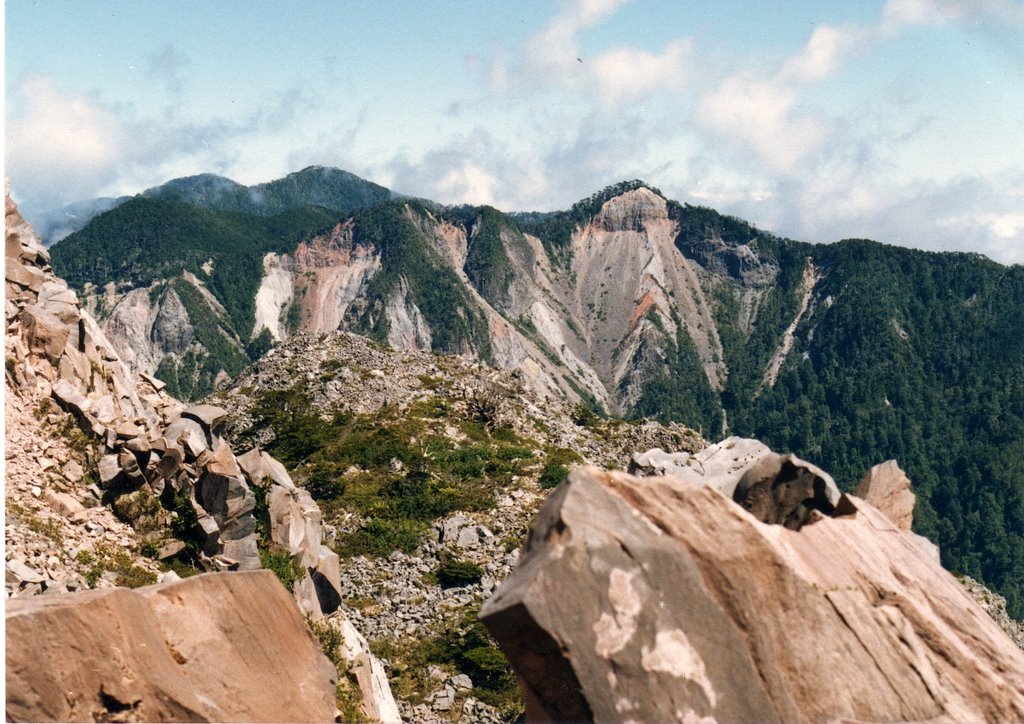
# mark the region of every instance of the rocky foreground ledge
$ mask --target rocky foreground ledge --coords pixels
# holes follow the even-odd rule
[[[216,573],[137,589],[115,588],[68,594],[14,598],[7,602],[7,691],[6,714],[9,721],[334,721],[335,712],[334,688],[337,678],[334,666],[324,655],[287,591],[269,570],[232,573]]]
[[[891,518],[860,497],[840,494],[828,474],[792,456],[777,456],[755,441],[728,440],[695,456],[641,458],[635,468],[674,475],[642,478],[591,467],[578,469],[545,503],[529,535],[517,569],[484,607],[480,615],[512,662],[524,691],[527,721],[705,721],[891,720],[1024,721],[1024,655],[939,562],[932,545],[907,530],[908,487],[894,463],[877,467],[857,490],[883,506]]]

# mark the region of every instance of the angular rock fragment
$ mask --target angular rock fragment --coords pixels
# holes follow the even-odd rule
[[[69,338],[70,330],[67,324],[38,306],[34,305],[22,309],[21,322],[31,349],[43,354],[54,364],[58,364]]]
[[[882,512],[901,530],[910,531],[916,498],[910,489],[910,480],[900,468],[895,460],[890,460],[873,467],[857,485],[854,494],[872,504]]]
[[[669,453],[657,448],[641,453],[636,451],[632,454],[628,472],[634,475],[644,476],[667,475],[675,474],[676,470],[685,466],[690,457],[690,453],[686,452]]]
[[[669,454],[657,449],[640,455],[642,464],[635,459],[631,468],[633,474],[653,475],[668,474],[699,485],[711,485],[730,498],[739,480],[748,469],[771,451],[766,445],[755,439],[731,437],[709,446],[692,455],[676,453]]]
[[[110,488],[115,486],[119,481],[121,474],[121,468],[117,454],[109,454],[102,457],[99,462],[98,469],[101,488]]]
[[[228,416],[227,411],[219,407],[212,405],[203,404],[187,407],[182,412],[182,417],[194,420],[202,425],[203,429],[207,436],[207,441],[212,447],[212,437],[222,435]]]
[[[793,530],[799,530],[804,524],[813,519],[814,512],[830,516],[834,514],[840,497],[840,492],[831,477],[819,468],[793,455],[780,455],[770,452],[746,471],[733,492],[733,500],[763,523],[782,525]]]
[[[180,445],[193,460],[211,447],[202,425],[195,420],[190,418],[180,417],[169,424],[163,432],[163,437],[173,445]]]
[[[549,497],[531,529],[517,569],[484,606],[480,616],[512,662],[524,690],[527,720],[679,721],[709,718],[726,721],[931,720],[1024,720],[1024,656],[950,575],[869,503],[844,495],[838,504],[842,517],[824,517],[797,530],[759,522],[710,484],[701,487],[672,477],[640,478],[581,467]]]
[[[236,460],[251,484],[259,485],[268,478],[277,484],[289,490],[293,490],[295,486],[284,465],[268,454],[256,448],[236,457]]]

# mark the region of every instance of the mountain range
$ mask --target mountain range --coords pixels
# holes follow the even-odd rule
[[[857,239],[819,245],[784,239],[708,208],[679,203],[639,180],[608,187],[562,212],[509,214],[490,207],[450,206],[401,197],[342,171],[314,167],[255,188],[207,175],[175,180],[118,204],[51,247],[53,266],[84,298],[127,363],[166,382],[171,393],[196,399],[225,383],[270,348],[296,334],[351,330],[394,348],[462,354],[517,373],[523,383],[549,396],[585,404],[599,414],[681,421],[713,439],[728,433],[751,436],[825,465],[847,490],[878,459],[897,458],[913,481],[919,499],[914,528],[940,545],[945,565],[981,578],[1005,594],[1017,616],[1024,610],[1024,283],[1024,266],[1003,267],[979,255],[924,252]]]

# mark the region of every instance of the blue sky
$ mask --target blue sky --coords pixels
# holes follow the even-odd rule
[[[514,2],[357,0],[325,2],[75,2],[6,0],[6,168],[13,194],[28,215],[84,198],[131,193],[179,176],[211,171],[251,185],[315,164],[338,166],[404,193],[451,203],[488,203],[505,210],[560,209],[612,182],[640,177],[680,201],[711,206],[779,234],[815,242],[860,236],[929,249],[978,251],[1006,263],[1024,263],[1024,3],[1019,0],[863,0],[858,2],[622,0],[518,0]]]

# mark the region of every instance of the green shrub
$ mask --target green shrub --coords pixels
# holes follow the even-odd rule
[[[172,519],[171,530],[175,537],[185,543],[187,548],[191,551],[199,551],[202,547],[203,541],[197,513],[193,507],[190,498],[175,491],[172,504],[172,509],[176,516]]]
[[[542,489],[552,488],[560,484],[567,476],[569,472],[569,466],[583,462],[582,457],[574,451],[566,448],[550,447],[546,450],[547,459],[541,472],[538,483]]]
[[[346,557],[358,555],[381,556],[387,555],[398,549],[408,554],[414,551],[428,526],[425,522],[404,518],[373,518],[358,530],[342,538],[337,547],[337,552]]]
[[[450,557],[446,555],[442,557],[441,565],[435,571],[439,584],[445,588],[456,587],[478,582],[483,574],[482,568],[474,562]]]
[[[358,722],[366,720],[361,708],[361,698],[358,685],[349,669],[349,665],[342,655],[343,636],[339,630],[322,620],[318,621],[307,616],[306,622],[324,653],[335,667],[338,674],[338,683],[336,691],[336,704],[341,713],[341,722]]]
[[[135,588],[155,583],[157,578],[155,573],[135,564],[128,552],[103,544],[98,544],[92,552],[85,550],[80,551],[76,556],[75,560],[80,564],[87,567],[82,575],[90,587],[95,585],[104,574],[110,572],[115,574],[114,585],[131,588]]]
[[[288,553],[272,551],[262,545],[259,550],[260,560],[262,567],[273,572],[287,589],[291,590],[293,584],[304,576],[302,567],[294,561]]]
[[[595,426],[600,422],[600,418],[590,406],[583,402],[579,402],[573,409],[571,413],[571,418],[576,425],[587,428],[591,428]]]

